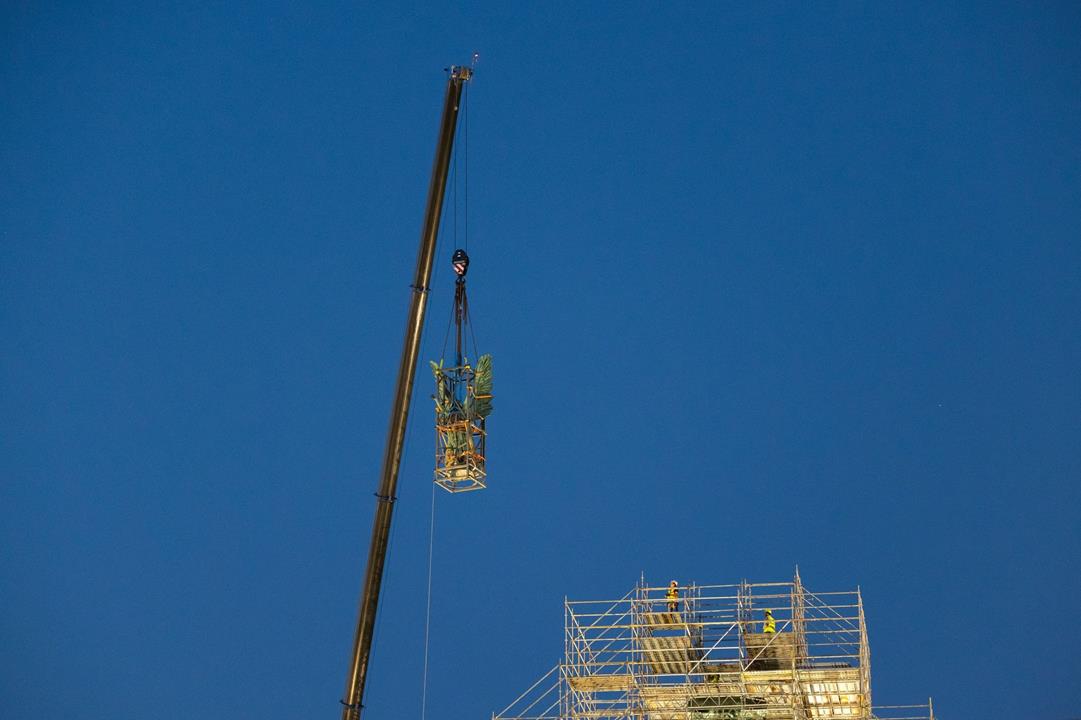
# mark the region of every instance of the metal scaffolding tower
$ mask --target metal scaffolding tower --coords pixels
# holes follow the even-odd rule
[[[675,608],[667,587],[651,587],[643,581],[618,600],[565,601],[565,648],[563,661],[501,713],[493,715],[493,720],[802,720],[822,718],[847,718],[855,720],[934,718],[930,701],[924,705],[872,707],[870,657],[861,591],[812,592],[805,588],[797,572],[792,582],[695,585],[681,588]]]

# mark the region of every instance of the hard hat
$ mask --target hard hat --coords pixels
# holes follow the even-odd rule
[[[678,585],[678,582],[675,580],[671,580],[670,585]]]
[[[768,609],[764,609],[764,614],[768,615],[772,615],[772,610]]]

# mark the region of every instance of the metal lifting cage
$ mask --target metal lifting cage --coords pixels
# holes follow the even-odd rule
[[[478,368],[483,376],[483,367],[487,364],[490,374],[490,358],[483,355],[477,369],[467,364],[445,369],[432,363],[436,381],[436,435],[435,482],[450,492],[461,492],[486,488],[486,454],[485,408],[490,406],[492,393],[478,391]]]

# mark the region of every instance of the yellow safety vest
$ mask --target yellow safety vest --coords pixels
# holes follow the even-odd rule
[[[763,624],[763,633],[776,633],[776,624],[774,619],[772,616],[768,616],[765,620]]]
[[[679,595],[678,588],[670,587],[666,594],[666,599],[673,600],[678,599]]]

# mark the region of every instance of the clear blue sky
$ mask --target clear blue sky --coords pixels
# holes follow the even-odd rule
[[[0,691],[5,718],[336,718],[348,662],[381,453],[447,65],[482,54],[469,99],[471,301],[480,345],[495,356],[496,408],[490,423],[491,490],[437,500],[429,718],[482,718],[503,707],[560,657],[563,598],[619,597],[640,577],[706,582],[787,580],[796,562],[811,589],[862,588],[868,610],[877,703],[935,700],[942,718],[1073,717],[1081,710],[1079,478],[1081,466],[1081,7],[1076,3],[871,4],[456,4],[378,5],[5,3],[0,41]],[[421,370],[368,692],[369,718],[419,717],[432,451],[429,375]],[[424,359],[438,356],[450,302],[451,227],[445,227]]]

